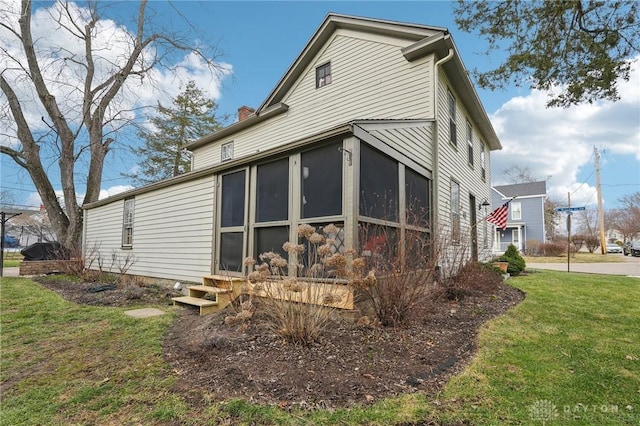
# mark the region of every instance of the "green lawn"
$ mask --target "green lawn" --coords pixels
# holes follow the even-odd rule
[[[23,258],[23,256],[18,252],[9,251],[5,251],[3,255],[3,266],[6,267],[18,267]]]
[[[381,401],[372,406],[347,410],[304,412],[290,412],[240,401],[217,402],[209,393],[194,389],[188,394],[178,389],[177,375],[162,359],[162,335],[175,318],[172,314],[141,320],[125,317],[123,308],[85,307],[65,302],[55,294],[24,278],[5,278],[0,285],[0,335],[1,425],[60,425],[77,424],[160,425],[275,424],[298,425],[391,425],[425,421],[446,424],[503,424],[636,425],[640,423],[640,345],[638,328],[640,323],[640,279],[545,271],[511,279],[510,283],[527,292],[526,300],[503,316],[487,324],[481,333],[479,352],[470,365],[450,382],[442,394],[428,400],[417,394]]]

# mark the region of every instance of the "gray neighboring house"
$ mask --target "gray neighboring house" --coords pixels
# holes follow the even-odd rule
[[[506,230],[494,228],[493,253],[498,254],[504,252],[510,244],[514,244],[519,251],[524,252],[532,242],[546,243],[546,234],[544,216],[544,205],[547,198],[545,181],[527,183],[496,186],[492,186],[492,209],[496,209],[513,198],[509,205],[509,209]]]

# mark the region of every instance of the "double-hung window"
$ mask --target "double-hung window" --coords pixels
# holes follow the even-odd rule
[[[522,218],[521,206],[521,202],[511,202],[511,216],[512,220],[521,220]]]
[[[327,85],[332,82],[331,67],[330,62],[320,66],[316,68],[316,89]]]
[[[451,219],[452,241],[456,243],[460,242],[461,230],[461,223],[460,212],[461,208],[460,201],[461,203],[460,192],[460,184],[457,182],[452,180],[450,184],[450,201]]]
[[[128,248],[132,247],[133,241],[134,214],[135,203],[135,199],[131,198],[129,199],[125,199],[124,203],[123,214],[122,242],[122,247],[126,247]]]
[[[449,139],[451,143],[455,146],[457,146],[457,133],[456,112],[456,102],[455,98],[451,92],[452,91],[447,91],[449,115]]]
[[[466,123],[467,140],[468,152],[468,161],[469,165],[473,166],[474,164],[474,159],[473,138],[473,128],[470,122],[468,120]]]

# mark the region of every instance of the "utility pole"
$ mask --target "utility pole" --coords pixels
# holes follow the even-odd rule
[[[601,184],[600,179],[599,154],[597,147],[594,146],[595,169],[596,177],[597,200],[598,206],[598,217],[600,240],[601,253],[604,255],[606,254],[606,245],[604,225],[604,214],[602,204]]]
[[[570,268],[571,248],[571,210],[568,211],[568,212],[566,224],[567,228],[567,272],[570,272]],[[568,193],[568,209],[571,209],[570,192],[568,192]]]

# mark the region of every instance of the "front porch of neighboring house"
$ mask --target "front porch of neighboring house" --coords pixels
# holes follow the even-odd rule
[[[524,223],[509,223],[506,229],[495,229],[492,250],[494,255],[500,255],[504,253],[510,244],[513,244],[519,252],[523,252],[525,250],[526,240],[526,227]]]

